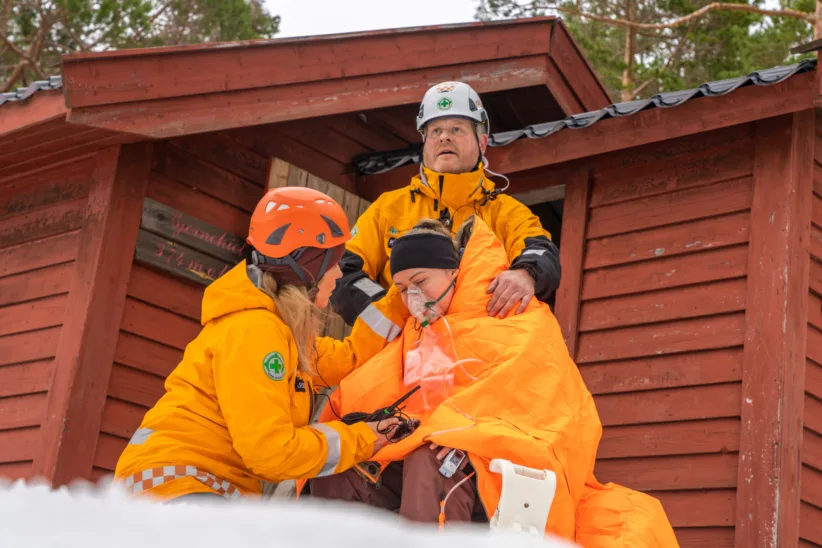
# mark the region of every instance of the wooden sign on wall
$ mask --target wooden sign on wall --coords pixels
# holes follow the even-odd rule
[[[138,235],[135,260],[169,273],[207,286],[243,259],[247,245],[245,240],[220,228],[169,207],[148,197],[144,200],[140,231]]]

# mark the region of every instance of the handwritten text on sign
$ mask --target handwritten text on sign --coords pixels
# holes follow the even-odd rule
[[[136,260],[172,274],[206,285],[218,278],[243,259],[246,245],[244,240],[215,226],[185,214],[147,197],[144,202],[142,221],[137,243]]]
[[[228,262],[238,262],[243,259],[246,246],[245,240],[206,222],[183,213],[147,197],[144,202],[141,228],[184,245]]]

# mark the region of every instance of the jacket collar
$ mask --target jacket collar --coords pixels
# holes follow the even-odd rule
[[[418,175],[413,178],[411,184],[412,192],[419,192],[439,202],[453,211],[477,201],[481,201],[484,197],[494,189],[494,183],[485,176],[484,166],[481,162],[475,171],[456,174],[435,172],[423,166],[422,170],[424,180]]]
[[[266,294],[255,286],[247,273],[247,265],[244,259],[232,269],[209,285],[205,290],[202,303],[201,324],[205,325],[209,322],[223,316],[244,310],[259,309],[265,309],[277,315],[277,311],[274,301]]]

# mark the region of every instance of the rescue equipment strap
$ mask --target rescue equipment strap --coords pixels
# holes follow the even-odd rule
[[[232,500],[242,498],[242,493],[233,485],[227,481],[221,480],[214,475],[210,473],[192,466],[182,465],[169,465],[141,471],[124,479],[124,487],[134,495],[169,481],[185,477],[193,477],[225,498]]]
[[[323,477],[333,475],[340,461],[341,453],[341,442],[339,434],[336,430],[325,424],[319,423],[310,426],[324,435],[326,439],[328,450],[327,458],[321,470],[316,477]]]

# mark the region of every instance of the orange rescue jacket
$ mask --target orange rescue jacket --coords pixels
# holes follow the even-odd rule
[[[583,546],[664,547],[678,546],[660,503],[650,496],[611,484],[601,486],[592,475],[602,428],[594,402],[566,348],[559,326],[549,307],[533,298],[525,313],[501,319],[488,317],[486,306],[490,297],[485,290],[493,279],[508,267],[508,255],[503,245],[484,222],[475,218],[473,232],[462,257],[455,293],[446,316],[430,326],[440,340],[454,343],[453,350],[445,349],[455,360],[464,360],[464,371],[455,367],[453,394],[430,412],[411,415],[421,419],[421,426],[409,438],[383,448],[374,458],[383,467],[392,461],[401,461],[415,449],[428,442],[466,451],[477,474],[478,493],[489,517],[495,511],[501,493],[501,477],[489,471],[490,460],[498,457],[532,468],[553,470],[557,475],[557,490],[545,531],[579,541]],[[419,338],[412,319],[408,320],[401,335],[380,353],[344,379],[332,396],[333,408],[340,415],[354,411],[372,411],[391,403],[409,390],[403,383],[403,359]],[[408,409],[419,408],[420,391],[408,400]],[[322,420],[333,418],[331,406],[325,406]]]
[[[136,494],[167,500],[189,493],[215,491],[226,497],[261,494],[261,480],[274,482],[341,472],[371,456],[376,435],[364,424],[349,426],[334,420],[309,426],[314,397],[311,378],[298,370],[297,349],[290,331],[277,314],[274,301],[251,283],[244,261],[206,288],[202,307],[202,332],[187,346],[182,360],[165,381],[166,393],[146,415],[118,461],[114,475]],[[384,347],[392,325],[400,320],[381,307],[393,299],[372,305],[372,314],[356,323],[352,332],[356,335],[344,342],[327,337],[318,339],[316,368],[322,376],[314,382],[335,385],[351,370]],[[394,303],[399,294],[392,292]]]

